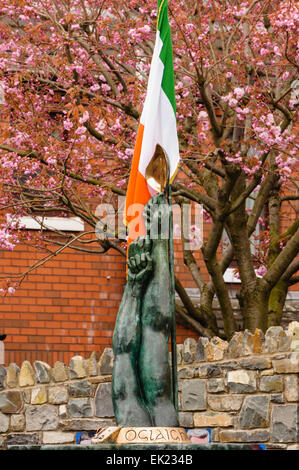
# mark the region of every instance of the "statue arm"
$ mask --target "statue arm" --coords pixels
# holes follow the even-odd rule
[[[149,253],[150,242],[146,237],[141,237],[132,243],[129,250],[128,265],[128,278],[118,312],[113,339],[113,345],[114,353],[138,351],[140,342],[140,333],[141,313],[142,301],[146,287],[146,282],[152,270],[152,259]]]

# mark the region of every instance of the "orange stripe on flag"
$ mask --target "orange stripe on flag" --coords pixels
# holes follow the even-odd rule
[[[126,213],[125,215],[126,221],[129,226],[129,234],[127,246],[139,236],[144,235],[146,233],[144,221],[142,214],[143,208],[150,198],[151,197],[145,177],[138,170],[140,158],[144,129],[144,125],[140,124],[139,125],[133,156],[130,176],[127,190],[126,201]]]

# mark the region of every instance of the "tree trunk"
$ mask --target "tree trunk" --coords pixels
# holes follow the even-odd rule
[[[210,275],[212,279],[216,294],[220,305],[223,318],[225,335],[227,340],[230,340],[236,330],[236,324],[233,310],[229,294],[228,288],[223,278],[222,272],[219,264],[215,255],[210,259],[205,258],[206,265]]]
[[[238,296],[241,312],[243,319],[243,328],[248,329],[253,332],[256,328],[260,329],[265,332],[268,326],[267,318],[268,310],[269,291],[266,286],[264,286],[260,279],[257,279],[254,286],[247,286],[242,288],[240,293]]]
[[[283,311],[284,306],[286,298],[288,292],[289,284],[287,281],[279,280],[277,284],[272,289],[269,297],[268,308],[268,328],[271,326],[276,326],[280,325],[282,319]]]

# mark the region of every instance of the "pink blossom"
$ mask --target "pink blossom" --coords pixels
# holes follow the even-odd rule
[[[191,23],[186,24],[185,26],[187,33],[191,33],[195,29],[193,24]]]
[[[141,38],[141,34],[138,32],[137,32],[135,28],[131,28],[133,29],[130,29],[128,33],[131,38],[135,40],[140,40]]]
[[[50,188],[55,187],[57,183],[56,182],[54,178],[52,177],[50,177],[48,183]]]
[[[281,53],[278,46],[276,44],[273,48],[274,53],[278,56],[281,56]]]
[[[267,272],[267,268],[263,265],[261,265],[257,270],[256,268],[256,272],[255,270],[257,276],[259,277],[263,277]]]
[[[105,129],[106,125],[106,124],[104,119],[101,119],[96,125],[96,130],[101,131],[103,131]]]
[[[138,28],[138,32],[139,31],[143,33],[148,33],[152,30],[151,29],[149,25],[146,25],[140,28]]]
[[[183,80],[189,84],[192,83],[192,79],[188,76],[186,74],[183,78]]]
[[[71,120],[67,119],[63,121],[63,125],[66,130],[69,131],[73,126],[73,124]]]
[[[80,126],[76,129],[75,134],[80,135],[85,133],[86,132],[86,128],[84,126]]]
[[[229,104],[231,107],[235,107],[238,103],[237,99],[233,98],[230,98],[229,100]]]
[[[91,87],[90,88],[91,91],[96,91],[100,89],[100,85],[96,84],[95,84]]]
[[[267,50],[269,49],[261,48],[260,51],[260,55],[265,56],[263,55],[267,55],[269,51]]]
[[[198,119],[207,119],[208,117],[208,115],[206,111],[200,111],[198,115]]]
[[[86,122],[87,120],[88,122],[89,117],[89,113],[88,111],[84,111],[83,115],[82,116],[79,120],[80,123],[82,124]]]
[[[245,92],[246,91],[242,88],[236,87],[233,92],[234,92],[235,95],[237,100],[239,100],[244,96]]]
[[[107,92],[111,90],[110,86],[106,84],[102,84],[101,86],[103,91],[106,91]]]

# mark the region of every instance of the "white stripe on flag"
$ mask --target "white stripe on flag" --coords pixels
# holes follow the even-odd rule
[[[159,31],[157,31],[155,47],[151,66],[146,99],[140,121],[144,126],[144,130],[141,153],[139,163],[139,170],[141,174],[145,176],[146,169],[154,153],[157,144],[161,145],[168,157],[170,165],[170,178],[175,174],[179,161],[179,150],[177,137],[176,118],[173,108],[167,96],[161,86],[164,69],[164,65],[159,57],[163,45]]]

